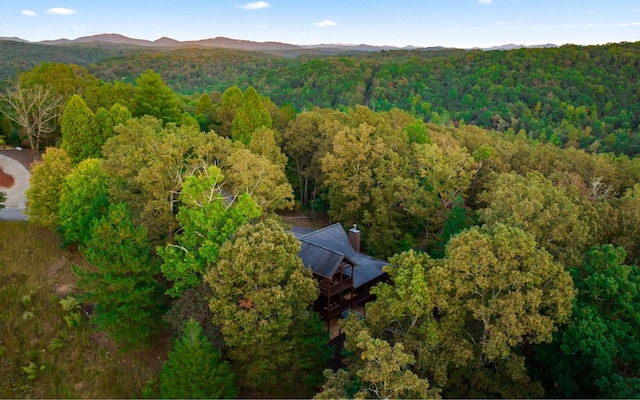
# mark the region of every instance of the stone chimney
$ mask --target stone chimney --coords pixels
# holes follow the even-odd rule
[[[360,230],[357,229],[357,225],[353,223],[353,227],[349,230],[349,241],[351,245],[356,252],[356,253],[360,253],[360,249],[361,235]]]

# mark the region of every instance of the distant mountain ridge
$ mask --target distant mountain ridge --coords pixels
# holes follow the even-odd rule
[[[332,50],[374,52],[386,50],[414,50],[418,49],[429,50],[440,50],[448,48],[440,46],[427,47],[409,46],[402,47],[394,46],[379,46],[364,44],[353,45],[349,44],[332,44],[298,45],[272,41],[260,42],[220,37],[189,41],[180,41],[167,37],[163,37],[154,41],[131,38],[120,34],[110,33],[80,37],[75,39],[61,39],[32,42],[15,37],[0,37],[1,40],[50,45],[71,45],[75,44],[92,45],[105,44],[119,46],[160,47],[179,48],[196,47],[211,48],[223,48],[253,51],[279,51],[302,50]],[[515,44],[507,44],[488,48],[473,48],[483,50],[507,50],[523,48],[558,47],[553,44],[532,45],[528,46]]]

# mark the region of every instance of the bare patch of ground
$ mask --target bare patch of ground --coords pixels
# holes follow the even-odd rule
[[[13,187],[14,183],[14,178],[6,173],[4,171],[0,165],[0,188],[9,188]]]
[[[318,229],[322,228],[331,224],[330,218],[324,213],[312,211],[282,211],[277,214],[282,218],[284,222],[294,227],[298,227]]]

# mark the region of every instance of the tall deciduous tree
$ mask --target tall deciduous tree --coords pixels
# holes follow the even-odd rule
[[[101,140],[98,133],[98,127],[96,123],[96,116],[87,106],[83,99],[77,95],[73,95],[67,104],[62,115],[60,124],[62,133],[62,139],[61,148],[65,150],[75,164],[87,158],[94,157],[100,157],[101,153]]]
[[[82,301],[95,304],[94,314],[92,320],[100,330],[106,331],[109,336],[121,345],[124,351],[148,344],[148,340],[155,332],[158,325],[162,289],[157,279],[159,272],[158,264],[151,258],[145,229],[134,225],[124,203],[111,205],[105,216],[93,222],[89,239],[82,248],[82,253],[95,270],[75,266],[73,270],[80,278],[78,284],[84,291],[81,297]]]
[[[482,393],[512,397],[521,397],[526,394],[532,395],[539,392],[540,388],[530,382],[521,356],[513,351],[525,344],[549,342],[556,327],[569,319],[574,293],[573,285],[570,274],[544,250],[538,247],[532,236],[517,228],[497,224],[490,228],[472,228],[452,238],[446,247],[446,256],[441,267],[433,270],[441,289],[434,302],[444,319],[458,328],[447,333],[467,346],[473,355],[466,365],[468,369],[463,374],[471,383],[471,390],[461,381],[451,384],[452,392],[458,395],[465,393],[474,397]]]
[[[440,397],[438,391],[431,388],[427,379],[418,377],[409,367],[415,363],[415,356],[405,351],[403,344],[399,342],[392,346],[385,340],[372,337],[368,329],[361,323],[352,317],[345,325],[345,329],[348,339],[345,345],[345,349],[356,354],[355,364],[350,366],[351,377],[344,380],[344,369],[332,374],[326,373],[328,379],[323,388],[328,390],[322,392],[314,398],[351,398],[362,399],[367,398],[380,399],[403,398],[427,398],[434,399]]]
[[[215,135],[200,134],[199,130],[171,125],[164,128],[160,120],[148,116],[137,119],[131,119],[125,124],[115,128],[118,134],[107,141],[103,148],[105,170],[113,177],[112,194],[115,199],[129,203],[135,221],[145,226],[152,241],[165,243],[167,239],[171,237],[177,226],[175,219],[180,191],[185,178],[205,170],[208,164],[216,161],[213,155],[209,161],[205,158],[209,151],[215,154],[218,148]]]
[[[415,364],[410,368],[419,378],[428,378],[431,385],[442,389],[445,396],[462,397],[500,396],[509,397],[540,396],[543,388],[529,378],[521,351],[531,344],[551,341],[553,332],[569,318],[574,292],[571,276],[547,251],[538,247],[532,236],[519,229],[497,224],[491,227],[471,228],[452,238],[446,246],[444,260],[434,260],[425,254],[412,252],[404,253],[393,258],[388,269],[394,285],[380,284],[372,291],[378,299],[367,308],[367,317],[364,321],[374,337],[389,340],[391,345],[402,342],[404,350],[415,357]]]
[[[55,229],[59,224],[58,212],[61,194],[66,177],[73,169],[73,165],[70,158],[64,150],[52,147],[48,147],[42,157],[42,161],[38,162],[33,166],[30,181],[30,186],[26,191],[29,220],[33,222],[51,229]]]
[[[221,359],[220,353],[203,334],[201,326],[193,320],[189,320],[185,326],[180,339],[176,341],[160,373],[160,387],[161,397],[169,399],[204,398],[212,399],[225,398],[236,398],[235,379],[227,362]]]
[[[235,199],[225,198],[220,187],[224,178],[219,168],[212,166],[201,176],[191,176],[186,179],[181,192],[181,205],[177,218],[182,232],[175,236],[176,243],[157,250],[164,261],[161,267],[164,276],[174,284],[167,294],[178,296],[186,289],[195,287],[202,282],[203,276],[216,264],[221,246],[230,239],[239,226],[261,215],[261,211],[247,193]]]
[[[197,120],[201,131],[208,131],[214,129],[215,115],[215,107],[211,98],[207,93],[202,94],[198,101],[195,112],[195,117]]]
[[[243,384],[249,387],[273,394],[283,390],[288,369],[299,370],[299,363],[308,356],[303,348],[294,346],[295,342],[290,336],[297,326],[309,317],[307,310],[317,296],[317,286],[310,273],[297,256],[300,246],[299,241],[274,220],[269,219],[253,225],[244,225],[237,229],[232,240],[226,242],[220,249],[218,263],[208,271],[206,278],[212,289],[210,307],[214,315],[214,323],[220,326],[229,355]]]
[[[317,193],[316,182],[320,179],[321,171],[320,161],[330,148],[330,141],[325,139],[321,129],[321,125],[327,117],[317,110],[300,113],[294,120],[290,122],[283,134],[283,148],[289,159],[297,175],[297,189],[301,207],[307,209]]]
[[[292,207],[294,202],[292,189],[284,172],[284,166],[280,164],[274,164],[268,157],[252,153],[247,149],[241,149],[235,151],[228,156],[225,163],[225,168],[230,188],[235,196],[245,193],[250,194],[257,204],[266,211],[270,211]]]
[[[33,152],[34,158],[39,154],[40,144],[46,137],[56,129],[56,122],[61,112],[61,105],[64,98],[48,87],[37,85],[28,87],[19,83],[5,93],[0,93],[0,99],[7,103],[12,110],[6,115],[18,125],[22,128],[29,141],[30,146]]]
[[[87,89],[98,87],[100,83],[98,79],[89,73],[86,68],[73,64],[45,62],[20,75],[20,82],[29,87],[37,86],[39,85],[49,87],[66,101],[75,94],[82,96]]]
[[[481,221],[490,225],[501,223],[517,227],[532,235],[537,242],[563,263],[570,266],[578,265],[586,247],[592,239],[590,228],[585,220],[582,207],[569,196],[566,189],[554,184],[542,175],[536,172],[531,172],[524,177],[513,173],[498,175],[493,185],[479,197],[489,205],[481,213]]]
[[[342,221],[346,224],[358,223],[362,218],[363,210],[370,200],[371,190],[375,183],[373,167],[385,154],[385,145],[382,139],[373,137],[373,128],[365,123],[355,128],[345,128],[336,134],[334,138],[332,151],[326,154],[322,160],[322,169],[325,175],[324,183],[328,189],[328,198],[330,202],[330,209],[329,214],[334,218]]]

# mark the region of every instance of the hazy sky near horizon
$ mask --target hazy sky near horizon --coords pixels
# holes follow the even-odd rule
[[[552,43],[559,45],[570,43],[581,45],[640,40],[640,0],[355,0],[267,0],[263,1],[191,0],[161,0],[149,1],[127,0],[0,0],[0,37],[18,37],[31,41],[65,38],[70,39],[104,33],[117,33],[134,38],[152,40],[165,36],[181,41],[211,38],[220,36],[253,41],[275,41],[296,44],[310,44],[331,43],[412,46],[488,47],[510,43],[528,45]]]

